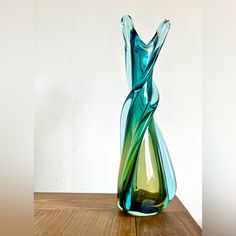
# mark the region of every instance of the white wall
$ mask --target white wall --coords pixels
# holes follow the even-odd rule
[[[131,15],[138,32],[146,42],[152,37],[161,20],[165,18],[169,19],[172,24],[169,34],[154,69],[154,79],[159,89],[161,97],[156,113],[157,120],[166,140],[171,155],[177,178],[177,195],[200,225],[202,217],[201,196],[201,87],[201,10],[200,1],[188,0],[170,1],[166,0],[156,1],[125,1],[59,0],[55,1],[37,0],[35,5],[36,47],[35,108],[35,156],[34,181],[35,191],[90,192],[117,192],[117,178],[120,159],[119,146],[119,122],[121,107],[128,93],[128,88],[125,73],[123,41],[120,22],[122,15],[127,14]]]

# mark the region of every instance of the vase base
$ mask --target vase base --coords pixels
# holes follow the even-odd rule
[[[162,210],[154,212],[146,213],[135,211],[126,211],[121,207],[119,199],[117,201],[117,205],[120,210],[127,213],[128,214],[134,216],[141,216],[139,217],[152,216],[158,214],[162,212]]]
[[[148,213],[144,213],[133,211],[129,211],[127,212],[129,215],[136,216],[144,217],[147,216],[152,216],[157,214],[161,212]]]

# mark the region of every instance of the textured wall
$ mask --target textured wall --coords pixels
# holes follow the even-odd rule
[[[120,21],[123,14],[131,14],[136,28],[142,39],[147,42],[153,35],[161,20],[165,18],[171,20],[172,26],[166,41],[158,59],[154,71],[154,77],[160,93],[160,102],[156,112],[156,117],[168,145],[177,178],[177,195],[182,201],[196,220],[201,224],[201,181],[201,160],[202,156],[201,143],[201,8],[200,1],[191,0],[169,1],[125,1],[59,0],[55,1],[37,0],[35,4],[36,54],[35,99],[35,158],[34,177],[35,191],[92,192],[116,192],[118,171],[120,159],[119,138],[119,118],[122,105],[128,93],[128,88],[125,75],[123,42]]]

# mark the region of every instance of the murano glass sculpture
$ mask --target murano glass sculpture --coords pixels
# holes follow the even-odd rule
[[[130,92],[127,97],[123,106],[121,114],[121,159],[118,182],[117,204],[119,208],[129,214],[137,216],[145,216],[157,214],[163,210],[174,196],[176,191],[176,181],[174,172],[167,147],[160,130],[153,116],[159,101],[159,95],[158,90],[152,78],[154,65],[166,38],[170,27],[170,23],[167,19],[160,23],[158,30],[147,45],[141,40],[134,27],[134,25],[130,16],[125,15],[122,19],[123,36],[125,43],[125,55],[126,71]]]

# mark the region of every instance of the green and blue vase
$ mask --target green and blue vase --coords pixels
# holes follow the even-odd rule
[[[117,202],[119,208],[129,214],[137,216],[147,216],[156,214],[164,210],[176,193],[176,180],[175,175],[167,147],[161,132],[153,116],[159,101],[159,92],[153,80],[153,69],[157,58],[164,43],[170,28],[170,23],[167,19],[160,23],[158,30],[147,45],[141,40],[134,27],[134,25],[130,16],[125,15],[122,19],[122,23],[123,35],[125,43],[125,61],[128,84],[130,91],[124,103],[121,114],[121,135],[121,160],[119,172]]]

